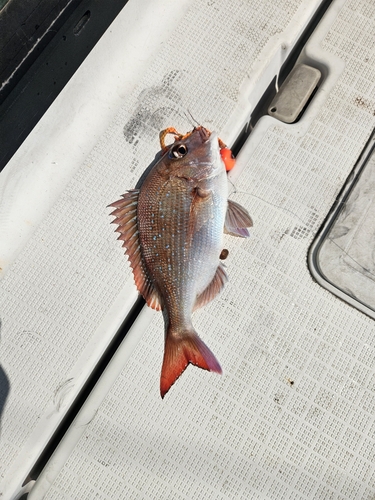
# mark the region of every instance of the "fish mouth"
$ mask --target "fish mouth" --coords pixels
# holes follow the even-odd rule
[[[207,129],[203,127],[197,128],[200,135],[202,142],[207,142],[213,134]]]
[[[219,144],[218,143],[219,139],[218,140],[218,136],[216,132],[210,132],[209,140],[213,143]]]

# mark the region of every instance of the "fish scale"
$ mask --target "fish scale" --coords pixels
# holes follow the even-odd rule
[[[153,278],[154,282],[158,284],[159,293],[163,293],[159,290],[164,287],[169,292],[166,296],[166,301],[176,299],[178,291],[174,285],[175,281],[179,282],[183,277],[183,264],[185,260],[186,249],[184,240],[182,236],[184,232],[184,223],[183,219],[187,204],[175,189],[175,196],[170,196],[170,186],[166,185],[158,190],[143,190],[140,194],[138,214],[138,222],[140,229],[140,236],[141,247],[147,249],[143,254],[148,269]],[[149,210],[157,212],[154,229],[149,231],[148,215]],[[176,214],[172,214],[175,209]],[[172,257],[172,248],[174,253]]]
[[[163,311],[165,326],[165,345],[160,386],[162,398],[190,363],[210,371],[221,373],[221,368],[214,355],[199,337],[192,324],[192,311],[210,302],[221,290],[228,278],[219,259],[222,252],[224,230],[236,236],[245,237],[250,236],[246,228],[253,224],[246,210],[235,202],[227,200],[228,187],[225,162],[220,155],[224,145],[216,136],[202,126],[183,136],[178,133],[173,144],[165,148],[164,141],[165,131],[161,132],[162,155],[145,174],[138,188],[123,195],[123,199],[112,204],[116,223],[133,271],[136,285],[149,306]]]

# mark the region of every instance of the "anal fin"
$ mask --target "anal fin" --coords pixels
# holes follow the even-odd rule
[[[213,279],[207,287],[197,298],[193,310],[197,310],[198,308],[202,307],[208,303],[216,297],[220,293],[228,279],[226,272],[222,263],[220,263],[216,271],[215,275]]]

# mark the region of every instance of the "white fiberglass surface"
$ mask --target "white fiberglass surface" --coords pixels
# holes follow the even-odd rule
[[[0,284],[2,365],[5,393],[1,418],[0,483],[5,496],[11,496],[21,484],[133,304],[137,296],[129,266],[110,224],[108,205],[134,185],[159,148],[158,134],[161,129],[171,125],[184,132],[192,129],[186,110],[229,143],[240,133],[245,120],[313,15],[319,3],[305,0],[288,0],[277,6],[271,1],[254,0],[248,5],[241,2],[176,3],[154,2],[139,10],[137,2],[129,2],[88,58],[2,173],[3,200],[1,221],[8,243],[1,246],[3,277]],[[162,345],[156,355],[162,356]]]
[[[375,361],[375,328],[373,320],[335,297],[312,279],[307,266],[307,251],[369,138],[375,125],[374,80],[375,54],[371,36],[375,29],[375,7],[372,1],[335,0],[303,52],[301,63],[313,59],[326,68],[324,79],[303,118],[293,125],[282,124],[270,117],[262,117],[241,152],[232,175],[231,198],[247,207],[255,222],[250,240],[225,240],[230,253],[226,263],[230,280],[222,295],[194,316],[195,327],[217,356],[223,366],[223,376],[203,372],[190,365],[162,402],[158,390],[163,344],[162,315],[147,311],[153,318],[129,360],[123,366],[117,357],[107,373],[116,372],[115,382],[89,420],[79,420],[81,436],[69,456],[70,432],[57,450],[55,456],[38,480],[29,498],[67,499],[116,498],[231,499],[372,499],[375,494]],[[193,114],[202,109],[204,118],[213,99],[200,99],[200,81],[188,84],[199,90]],[[141,147],[159,132],[130,127],[125,130],[134,131]],[[146,91],[139,97],[139,109],[159,109]],[[175,73],[168,82],[174,88],[186,80]],[[228,23],[228,10],[211,3]],[[226,127],[224,115],[211,128]],[[205,62],[206,67],[213,63],[211,49]],[[109,141],[115,129],[111,128],[106,137]],[[199,14],[189,11],[192,20]],[[95,408],[94,399],[87,402]]]

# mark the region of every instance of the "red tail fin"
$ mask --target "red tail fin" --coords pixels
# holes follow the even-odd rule
[[[161,398],[163,398],[170,388],[183,372],[190,363],[206,370],[218,373],[222,373],[220,365],[212,352],[198,336],[193,330],[179,335],[167,335],[165,345],[164,357],[161,374],[160,387]]]

